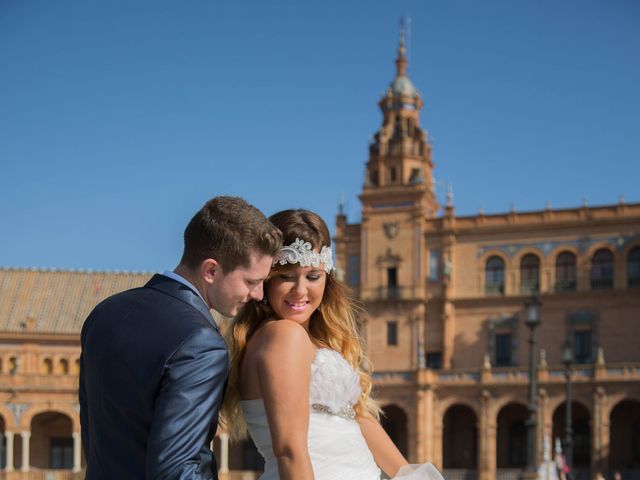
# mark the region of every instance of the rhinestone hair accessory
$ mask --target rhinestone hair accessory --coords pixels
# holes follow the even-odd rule
[[[320,253],[313,251],[311,243],[297,238],[292,244],[282,247],[279,252],[274,258],[273,265],[279,264],[284,265],[288,263],[295,264],[305,267],[310,266],[319,267],[321,263],[326,273],[330,273],[333,269],[333,265],[332,252],[330,248],[326,246],[322,246]]]

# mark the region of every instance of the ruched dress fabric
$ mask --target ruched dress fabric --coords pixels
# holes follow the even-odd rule
[[[363,436],[356,420],[350,417],[351,407],[356,404],[360,393],[359,376],[342,356],[334,350],[323,348],[317,351],[311,367],[310,402],[310,415],[308,437],[308,447],[315,480],[381,480],[381,472],[376,464]],[[265,471],[259,480],[279,480],[277,462],[273,452],[267,418],[262,399],[244,400],[240,402],[252,438],[258,450],[265,460]],[[442,480],[441,476],[431,464],[404,466],[392,480]]]

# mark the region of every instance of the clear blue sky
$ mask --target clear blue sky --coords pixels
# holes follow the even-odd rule
[[[344,195],[349,221],[359,221],[359,195],[370,138],[382,121],[376,102],[393,77],[400,15],[412,16],[409,74],[423,96],[422,124],[431,134],[441,202],[446,181],[453,184],[457,214],[506,212],[512,202],[517,210],[543,209],[547,200],[555,207],[579,207],[584,196],[590,205],[613,204],[624,193],[627,202],[640,202],[640,1],[610,0],[284,1],[0,0],[0,266],[156,271],[175,266],[182,252],[182,230],[191,216],[208,198],[222,193],[243,196],[269,214],[284,208],[305,207],[320,213],[333,229],[339,196]]]

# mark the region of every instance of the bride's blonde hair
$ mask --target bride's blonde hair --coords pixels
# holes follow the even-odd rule
[[[380,408],[371,397],[372,382],[369,362],[364,352],[362,339],[359,333],[358,319],[363,310],[347,295],[346,287],[336,277],[333,271],[328,273],[323,298],[318,308],[311,316],[309,324],[309,334],[315,342],[339,352],[360,375],[361,394],[354,408],[358,415],[379,419]],[[233,319],[225,334],[229,348],[231,366],[228,385],[221,411],[221,422],[229,432],[232,439],[240,439],[247,437],[247,426],[239,404],[240,399],[239,386],[241,365],[248,340],[264,321],[273,317],[273,313],[268,306],[260,302],[250,301],[237,317]],[[297,209],[281,211],[270,217],[271,222],[282,231],[284,245],[290,245],[298,238],[310,243],[317,252],[324,246],[330,246],[330,233],[324,221],[316,214],[307,210]],[[272,269],[270,277],[284,270],[296,268],[295,265],[278,266]],[[265,282],[265,292],[269,281],[269,277]]]

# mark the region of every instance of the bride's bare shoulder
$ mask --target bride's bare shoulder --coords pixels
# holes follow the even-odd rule
[[[285,319],[269,321],[262,325],[254,336],[255,347],[261,350],[275,348],[280,349],[293,350],[292,349],[309,353],[314,353],[314,347],[308,333],[303,326],[291,320]]]

